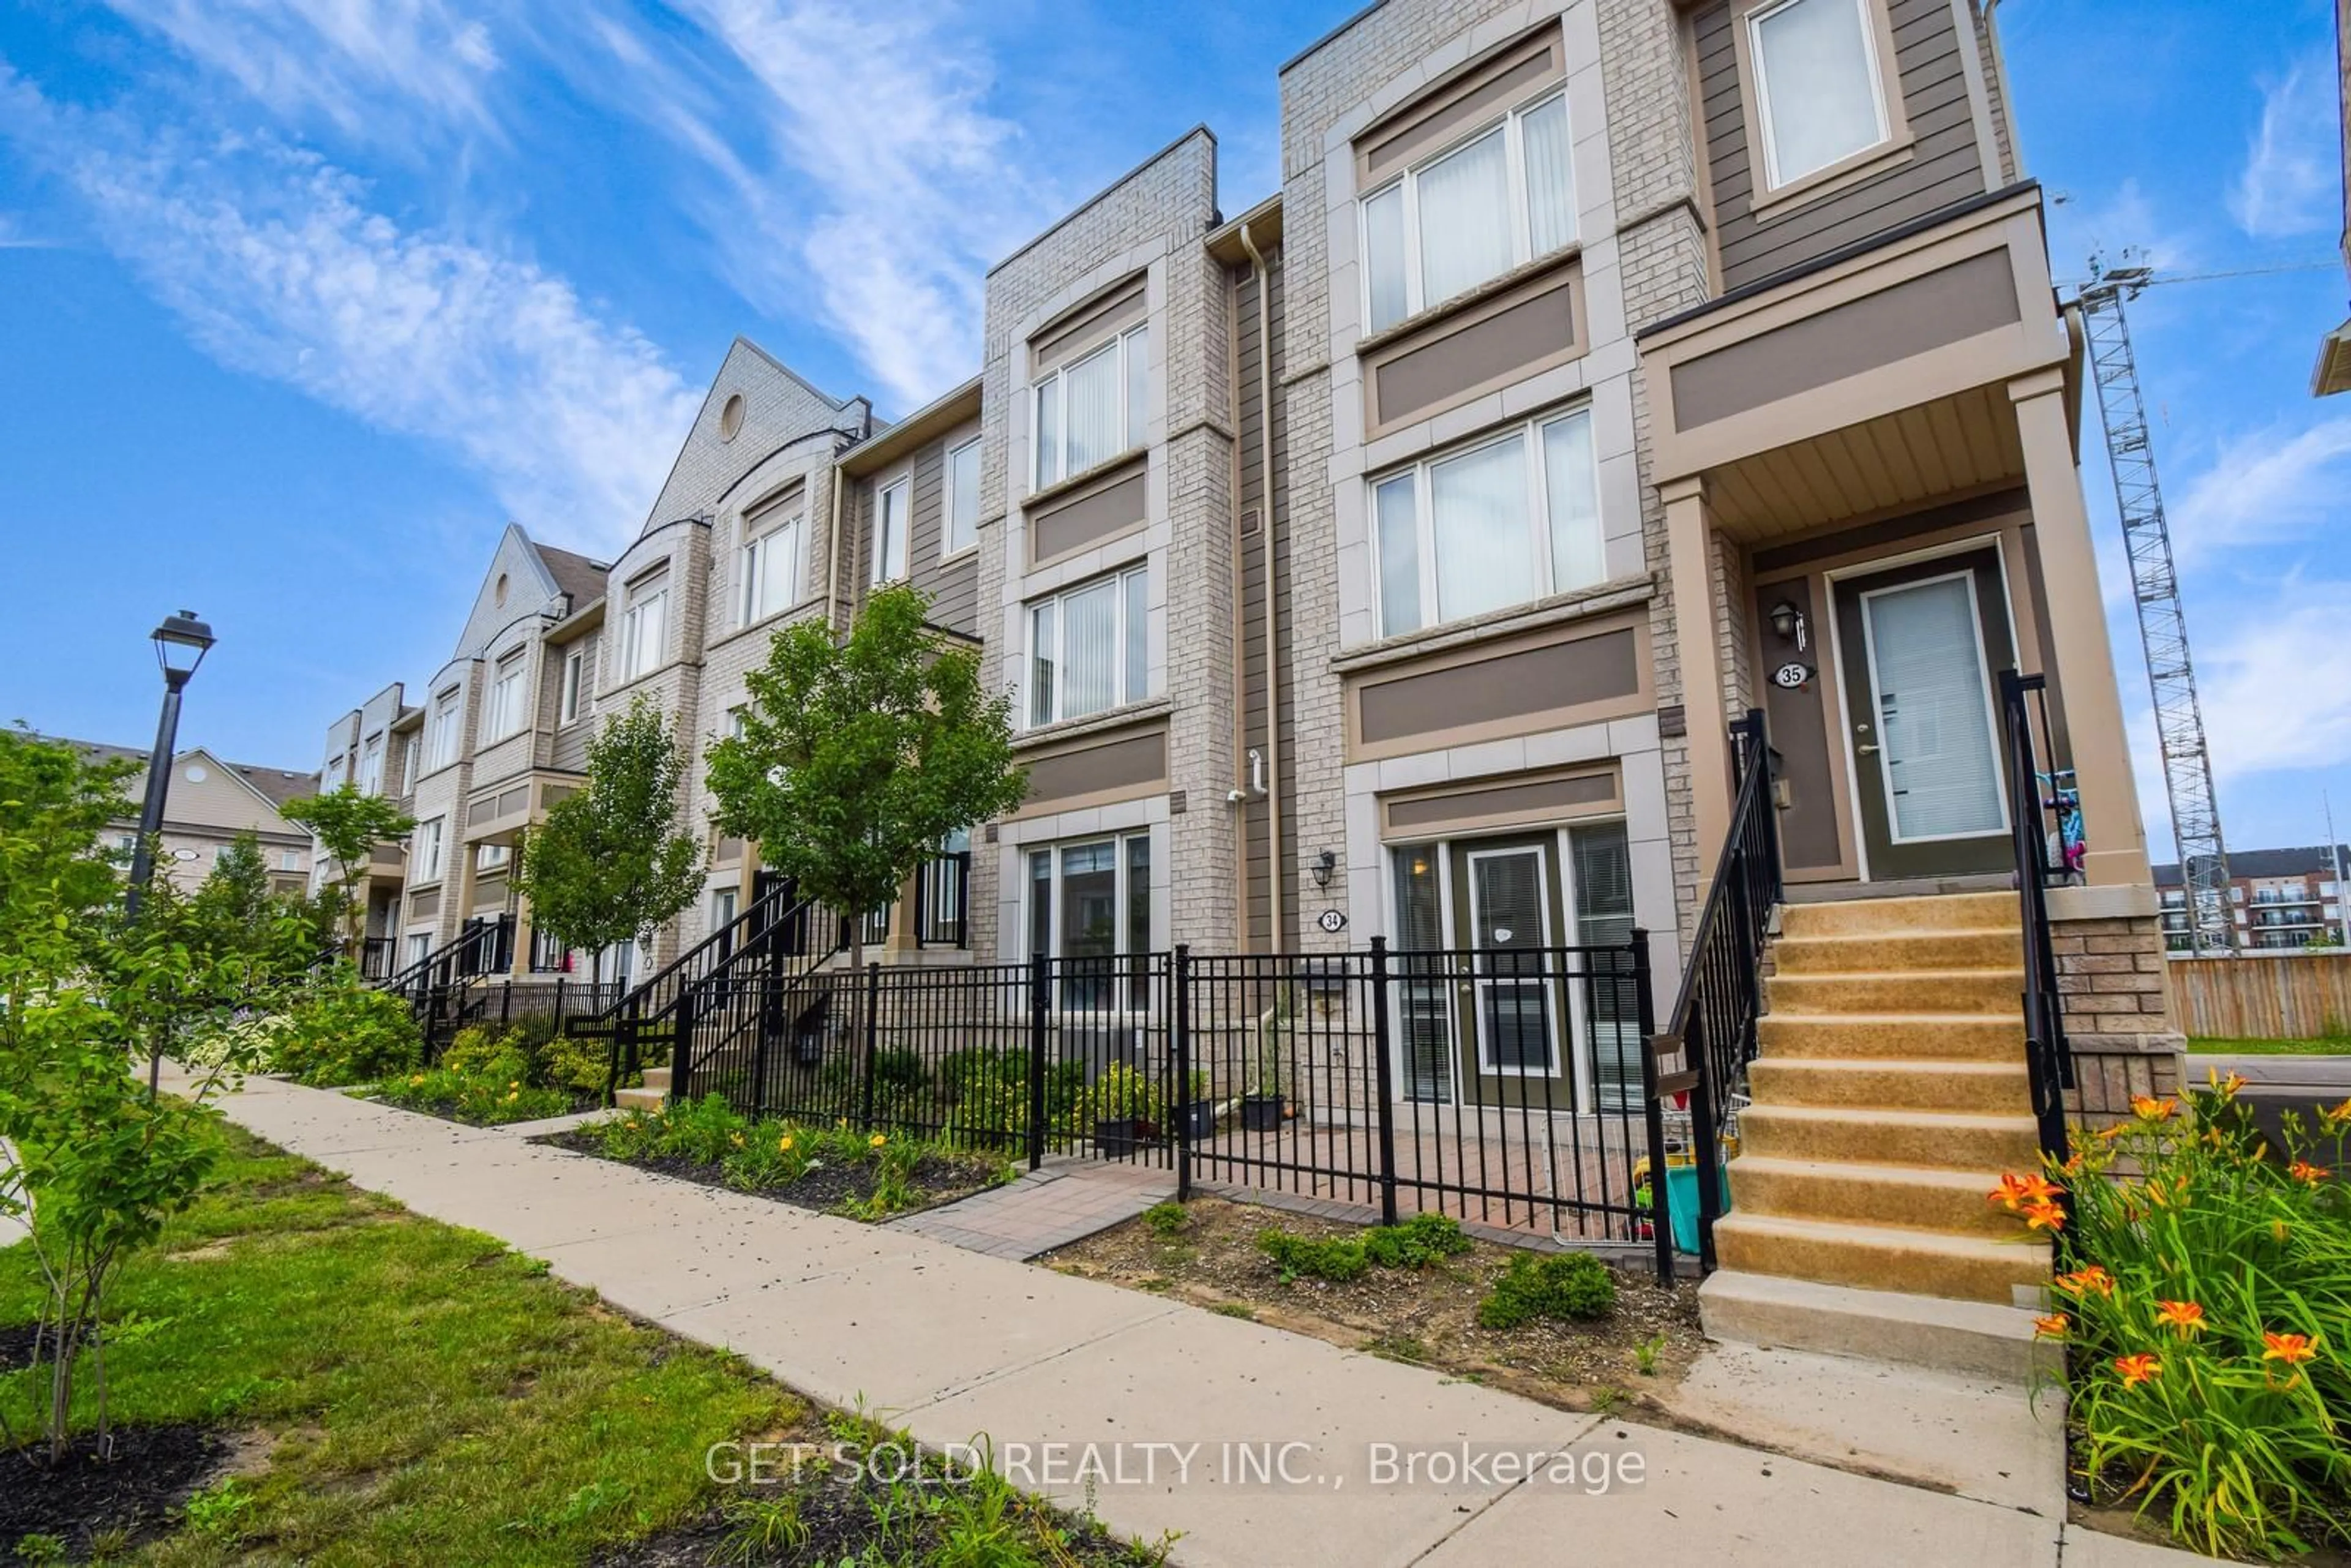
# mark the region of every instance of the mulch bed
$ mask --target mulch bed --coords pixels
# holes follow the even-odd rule
[[[521,1124],[517,1122],[486,1122],[461,1114],[457,1102],[451,1100],[423,1102],[400,1101],[370,1094],[367,1099],[374,1103],[467,1126],[486,1127]],[[564,1109],[527,1120],[546,1120],[563,1115],[582,1113],[603,1109],[601,1092],[582,1092],[574,1095]]]
[[[789,1186],[751,1189],[750,1196],[821,1212],[841,1212],[847,1202],[869,1200],[874,1193],[878,1172],[872,1164],[826,1164],[812,1167]],[[898,1215],[912,1213],[960,1199],[995,1185],[997,1166],[987,1162],[933,1154],[925,1155],[912,1167],[911,1179],[919,1199]],[[715,1187],[730,1187],[722,1166],[674,1155],[618,1161],[634,1167]],[[580,1128],[546,1135],[535,1141],[601,1158],[610,1158],[594,1134]]]
[[[1271,1227],[1311,1238],[1359,1236],[1362,1228],[1259,1206],[1198,1197],[1187,1204],[1188,1224],[1176,1235],[1163,1237],[1140,1218],[1045,1255],[1037,1261],[1061,1271],[1140,1289],[1404,1362],[1437,1368],[1569,1409],[1639,1407],[1652,1415],[1704,1349],[1694,1281],[1665,1288],[1648,1272],[1617,1270],[1615,1308],[1606,1318],[1586,1322],[1537,1322],[1507,1331],[1489,1330],[1477,1322],[1477,1307],[1519,1249],[1476,1239],[1469,1252],[1417,1270],[1374,1268],[1353,1281],[1332,1282],[1303,1277],[1284,1283],[1279,1268],[1257,1247],[1258,1233]],[[1637,1348],[1658,1340],[1652,1372],[1640,1372]]]
[[[45,1449],[0,1451],[0,1550],[11,1551],[26,1535],[46,1535],[63,1542],[75,1561],[89,1558],[94,1537],[111,1536],[118,1549],[171,1528],[183,1503],[229,1467],[236,1445],[227,1429],[197,1424],[116,1428],[111,1459],[99,1458],[95,1436],[77,1437],[62,1462],[51,1468]]]

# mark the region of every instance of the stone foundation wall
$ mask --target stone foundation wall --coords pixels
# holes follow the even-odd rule
[[[2075,1065],[2077,1088],[2067,1095],[2069,1115],[2099,1126],[2128,1114],[2133,1095],[2167,1096],[2179,1093],[2185,1074],[2184,1040],[2170,1009],[2158,919],[2148,915],[2056,920],[2052,930],[2063,1014]]]

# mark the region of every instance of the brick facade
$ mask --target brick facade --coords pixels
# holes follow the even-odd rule
[[[2075,1066],[2077,1088],[2067,1096],[2069,1113],[2097,1126],[2128,1115],[2133,1095],[2161,1097],[2179,1093],[2185,1069],[2184,1042],[2170,1011],[2159,923],[2154,916],[2116,916],[2056,922],[2052,940],[2065,1028]]]

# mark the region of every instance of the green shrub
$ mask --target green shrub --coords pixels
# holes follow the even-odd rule
[[[1316,1239],[1298,1236],[1275,1228],[1260,1231],[1257,1244],[1279,1267],[1285,1282],[1302,1275],[1342,1283],[1361,1277],[1370,1266],[1364,1242],[1359,1239]]]
[[[2341,1168],[2351,1127],[2351,1099],[2322,1114],[2315,1129],[2289,1114],[2284,1161],[2269,1158],[2231,1079],[2178,1101],[2138,1099],[2135,1119],[2101,1135],[2076,1132],[2072,1156],[2040,1177],[2008,1176],[1991,1196],[2037,1228],[2061,1228],[2084,1265],[2057,1278],[2057,1311],[2041,1320],[2041,1333],[2070,1342],[2071,1412],[2087,1437],[2082,1455],[2095,1497],[2162,1517],[2180,1542],[2210,1555],[2281,1557],[2351,1542],[2351,1193],[2325,1167]],[[2052,1200],[2060,1183],[2070,1191],[2065,1210]]]
[[[1569,1321],[1595,1319],[1613,1311],[1616,1294],[1614,1276],[1604,1263],[1589,1253],[1573,1251],[1541,1255],[1518,1253],[1479,1308],[1479,1322],[1489,1329],[1509,1330],[1537,1319]]]
[[[338,974],[299,997],[288,1010],[269,1022],[268,1069],[314,1087],[356,1084],[414,1071],[422,1059],[422,1040],[406,1002],[398,997],[364,987]]]
[[[1142,1218],[1155,1233],[1165,1238],[1171,1238],[1183,1232],[1189,1225],[1190,1214],[1182,1203],[1172,1199],[1159,1203],[1145,1210]]]
[[[1418,1269],[1445,1258],[1468,1252],[1473,1243],[1452,1218],[1437,1213],[1422,1213],[1397,1226],[1374,1228],[1362,1239],[1370,1261],[1381,1267]]]

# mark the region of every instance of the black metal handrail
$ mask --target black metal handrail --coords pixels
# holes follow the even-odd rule
[[[2075,1086],[2074,1069],[2064,1023],[2045,890],[2067,876],[2062,865],[2064,803],[2044,793],[2034,736],[2036,709],[2042,734],[2049,735],[2045,676],[2009,671],[2001,674],[2003,725],[2022,921],[2024,980],[2022,996],[2030,1092],[2043,1153],[2062,1162],[2067,1155],[2064,1092]],[[2058,853],[2052,855],[2052,835],[2059,837]]]
[[[856,972],[832,962],[850,948],[852,924],[812,901],[802,901],[759,936],[745,941],[722,964],[688,983],[668,1007],[670,1092],[675,1102],[690,1098],[711,1071],[723,1068],[757,1084],[766,1081],[766,1056],[786,1042],[804,1052],[824,1031],[846,1029],[854,1011],[870,1034],[874,1010],[872,977],[879,966],[870,966],[861,1009],[841,995],[859,980]]]
[[[789,883],[779,883],[743,909],[735,919],[637,985],[625,990],[619,999],[601,1013],[578,1020],[569,1032],[579,1038],[601,1038],[611,1032],[624,1017],[640,1026],[668,1015],[684,991],[698,980],[726,964],[737,952],[766,936],[771,930],[789,920],[795,908]]]
[[[404,996],[416,1007],[434,988],[449,986],[479,973],[485,948],[491,946],[501,928],[499,923],[467,923],[451,941],[430,952],[378,984],[379,989]]]
[[[1652,1092],[1663,1098],[1687,1094],[1698,1194],[1698,1237],[1700,1267],[1710,1271],[1715,1265],[1713,1228],[1721,1212],[1720,1145],[1754,1054],[1763,995],[1761,967],[1772,910],[1782,900],[1782,873],[1764,715],[1756,708],[1729,727],[1736,790],[1727,837],[1692,937],[1681,982],[1666,1030],[1650,1040]],[[1658,1059],[1678,1055],[1680,1067],[1669,1071]]]

